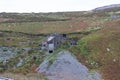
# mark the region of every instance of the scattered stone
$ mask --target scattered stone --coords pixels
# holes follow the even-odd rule
[[[108,53],[110,50],[110,48],[107,48]]]
[[[86,67],[79,62],[78,61],[75,57],[76,56],[74,56],[70,53],[66,51],[63,52],[63,51],[59,53],[58,54],[55,61],[52,61],[54,62],[50,65],[48,64],[49,60],[47,59],[44,60],[36,70],[38,73],[45,73],[46,77],[47,75],[48,80],[102,80],[100,74],[97,72],[92,73],[86,68],[88,67]]]
[[[0,60],[6,60],[12,58],[13,56],[14,55],[18,53],[18,49],[16,48],[4,46],[0,46]]]
[[[22,50],[27,53],[33,49],[30,47],[26,47],[28,48],[23,48]]]
[[[23,62],[23,59],[21,58],[19,58],[19,63],[18,61],[17,67],[22,66]]]
[[[116,59],[113,59],[113,62],[116,62]]]
[[[13,79],[2,77],[0,77],[0,80],[13,80]]]
[[[7,60],[11,58],[15,55],[20,52],[27,53],[33,49],[29,47],[25,48],[21,48],[23,49],[19,48],[12,47],[4,46],[0,46],[0,60]]]

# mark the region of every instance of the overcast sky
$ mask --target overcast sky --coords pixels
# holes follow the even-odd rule
[[[57,12],[61,11],[59,12],[66,11],[81,11],[94,9],[94,8],[107,5],[112,4],[119,4],[120,2],[120,0],[0,0],[0,12]]]

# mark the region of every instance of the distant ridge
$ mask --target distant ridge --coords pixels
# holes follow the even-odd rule
[[[102,10],[113,8],[119,8],[120,10],[120,4],[111,4],[113,5],[109,5],[100,7],[93,9],[93,11],[97,11]]]

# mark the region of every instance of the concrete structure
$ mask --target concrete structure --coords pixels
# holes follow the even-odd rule
[[[45,51],[49,51],[47,52],[51,53],[55,50],[54,49],[58,47],[58,45],[66,39],[66,34],[62,34],[55,33],[48,35],[46,39],[45,37],[45,39],[42,43],[42,50]]]

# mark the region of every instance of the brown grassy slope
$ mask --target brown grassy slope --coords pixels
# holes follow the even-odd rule
[[[85,17],[77,17],[79,18],[75,18],[71,20],[65,21],[61,21],[45,22],[31,22],[15,23],[1,23],[0,26],[0,30],[19,32],[34,34],[45,33],[43,34],[47,33],[51,33],[55,32],[60,33],[65,33],[78,32],[85,29],[89,27],[100,26],[102,23],[103,25],[104,20],[101,16],[101,18]]]
[[[0,22],[4,22],[7,21],[12,20],[14,19],[6,18],[0,18]]]
[[[93,49],[92,53],[93,57],[97,59],[95,60],[103,65],[100,68],[100,70],[103,75],[105,79],[106,80],[119,80],[120,78],[120,69],[119,71],[120,65],[120,27],[109,27],[111,28],[107,28],[99,32],[100,33],[104,34],[99,38],[99,39],[91,41],[92,42],[88,42],[90,46],[91,44],[92,46],[92,51]]]
[[[17,80],[48,80],[43,76],[45,75],[39,74],[35,74],[33,73],[25,75],[19,74],[5,73],[1,74],[0,75],[0,76],[12,79]]]
[[[101,37],[101,40],[95,43],[97,43],[102,42],[97,46],[100,48],[101,52],[98,54],[100,54],[98,58],[99,58],[99,61],[101,61],[103,65],[100,70],[101,70],[101,71],[105,77],[106,80],[119,80],[120,78],[120,69],[119,71],[120,65],[120,27],[115,27],[113,28],[109,28],[113,30],[108,31],[110,32],[110,35],[104,34],[107,36],[102,39]],[[107,51],[107,48],[111,49]],[[105,47],[102,47],[103,46]]]
[[[103,29],[93,33],[80,39],[77,47],[72,47],[72,53],[73,51],[79,60],[81,62],[87,66],[91,69],[99,69],[99,71],[100,71],[102,75],[105,80],[119,80],[120,78],[120,69],[119,71],[120,65],[120,26],[119,24],[120,20],[114,20],[110,21],[104,23],[105,28],[103,28]]]

